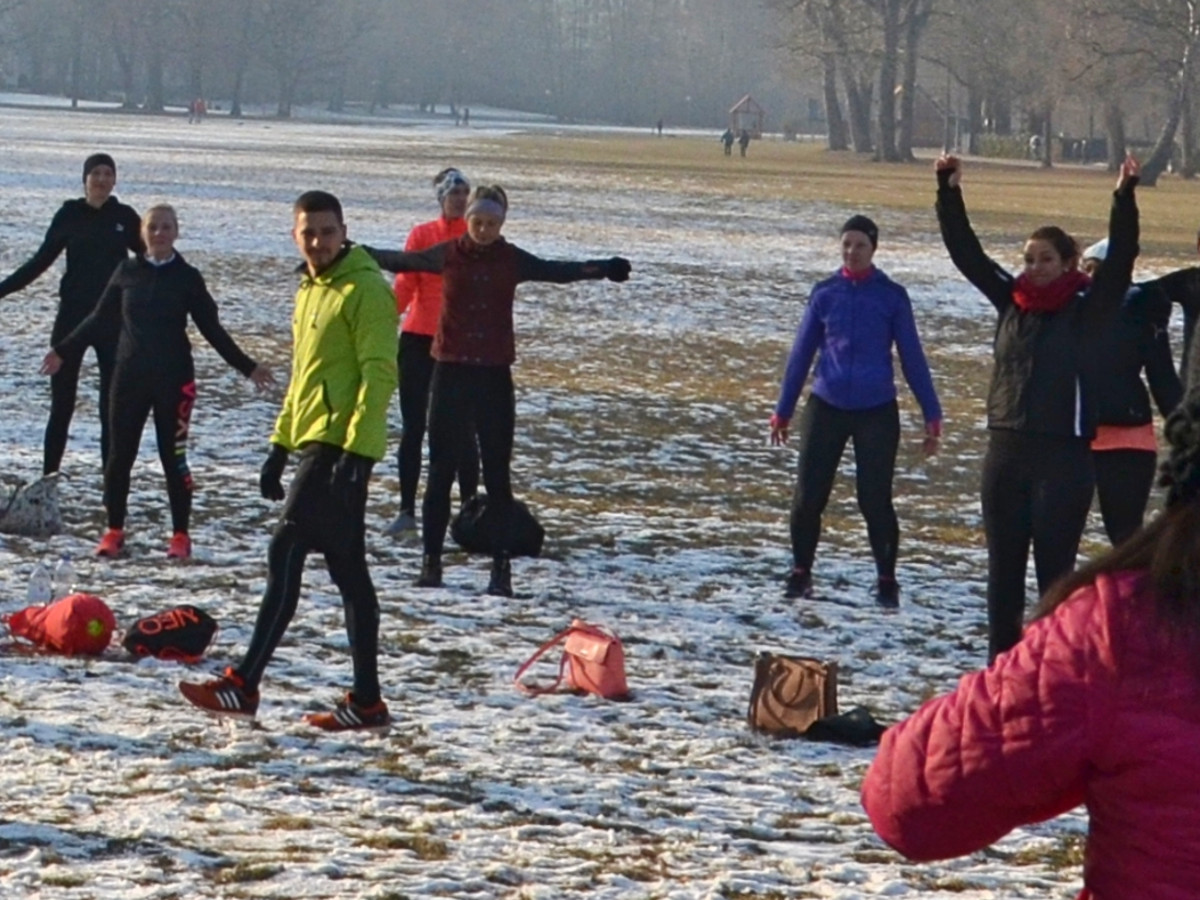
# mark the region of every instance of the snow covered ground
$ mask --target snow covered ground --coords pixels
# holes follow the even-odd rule
[[[511,189],[509,239],[543,256],[588,258],[621,252],[635,262],[630,283],[523,288],[518,304],[518,425],[513,481],[548,526],[547,555],[514,566],[519,600],[485,597],[486,560],[449,557],[445,590],[412,590],[420,548],[378,535],[395,513],[395,461],[377,467],[369,516],[371,565],[383,606],[381,670],[396,726],[387,736],[327,737],[303,726],[301,713],[329,705],[349,681],[340,599],[318,559],[311,561],[299,613],[266,676],[258,727],[222,725],[180,705],[176,681],[217,671],[245,648],[264,581],[266,545],[277,509],[257,496],[257,472],[280,397],[259,396],[200,341],[191,462],[197,481],[192,562],[166,563],[169,518],[149,429],[134,477],[128,558],[110,564],[89,557],[102,525],[93,369],[86,369],[65,467],[68,532],[46,541],[0,536],[0,600],[6,612],[23,606],[26,580],[38,559],[73,554],[81,585],[104,596],[123,623],[183,601],[206,607],[223,624],[209,661],[194,669],[153,661],[133,663],[114,650],[98,661],[31,656],[8,647],[0,662],[0,894],[7,898],[511,898],[1072,897],[1078,885],[1079,814],[1021,832],[968,859],[921,867],[907,863],[876,839],[858,803],[858,788],[873,751],[758,738],[743,723],[758,648],[833,658],[842,664],[841,701],[892,722],[984,660],[983,567],[975,491],[991,317],[944,260],[931,217],[888,221],[879,264],[910,287],[950,423],[941,458],[919,459],[919,413],[906,393],[898,491],[903,533],[901,611],[882,615],[869,600],[872,571],[851,489],[836,488],[816,570],[822,601],[782,600],[794,452],[767,447],[765,425],[806,288],[836,264],[835,230],[850,211],[786,197],[765,201],[695,195],[684,175],[603,174],[526,159],[497,130],[223,120],[190,127],[181,119],[1,108],[0,272],[26,259],[61,200],[78,194],[81,159],[100,148],[117,157],[120,196],[140,208],[168,199],[180,209],[183,253],[205,272],[228,327],[248,351],[286,374],[295,253],[289,238],[291,200],[304,188],[330,188],[343,199],[352,238],[397,247],[411,226],[436,214],[428,179],[446,163]],[[0,306],[0,436],[6,477],[36,476],[49,388],[37,371],[54,311],[54,274]],[[625,641],[633,703],[570,696],[524,698],[510,684],[518,663],[575,616],[611,625]]]

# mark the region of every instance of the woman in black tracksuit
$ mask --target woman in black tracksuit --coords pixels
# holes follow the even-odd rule
[[[1026,565],[1032,542],[1039,591],[1044,592],[1057,578],[1072,571],[1092,496],[1094,479],[1090,447],[1097,423],[1097,343],[1117,314],[1130,282],[1138,242],[1138,219],[1134,193],[1139,165],[1129,156],[1123,164],[1110,215],[1108,259],[1094,282],[1077,270],[1078,250],[1072,237],[1054,226],[1040,228],[1025,242],[1025,270],[1016,278],[985,254],[968,220],[960,188],[961,162],[945,154],[937,162],[937,211],[943,239],[957,269],[996,306],[998,317],[993,349],[995,363],[988,398],[989,445],[983,465],[981,497],[988,556],[987,604],[990,660],[1020,640],[1024,613]]]
[[[84,197],[66,201],[55,215],[37,252],[0,284],[0,299],[23,289],[43,274],[65,250],[66,266],[59,288],[60,303],[51,334],[51,346],[59,341],[91,313],[115,268],[132,253],[142,252],[138,213],[111,195],[116,182],[116,164],[107,153],[89,155],[83,166]],[[100,447],[102,460],[106,460],[109,440],[107,418],[109,383],[114,364],[119,325],[115,320],[95,329],[88,343],[80,345],[67,356],[51,381],[51,410],[44,437],[43,474],[48,474],[59,470],[76,401],[78,379],[84,352],[91,345],[96,355],[99,372]]]
[[[1097,496],[1106,533],[1114,548],[1141,528],[1157,466],[1157,438],[1150,401],[1151,392],[1162,417],[1168,416],[1182,398],[1183,389],[1173,361],[1167,331],[1171,308],[1170,300],[1153,282],[1131,286],[1116,319],[1101,334],[1094,353],[1104,364],[1098,367],[1096,386],[1098,426],[1092,446]],[[1108,241],[1100,241],[1083,251],[1081,268],[1094,277],[1107,255]],[[1143,370],[1149,383],[1149,393],[1142,377]]]
[[[245,355],[219,322],[217,307],[200,273],[173,250],[179,224],[173,207],[159,204],[148,211],[140,227],[147,250],[144,256],[125,261],[117,268],[92,313],[54,346],[44,359],[42,370],[52,375],[111,321],[120,321],[120,333],[107,413],[112,436],[112,449],[105,468],[104,500],[109,526],[95,553],[115,557],[122,551],[131,470],[136,459],[146,418],[153,412],[159,454],[167,484],[173,528],[167,556],[186,559],[192,553],[189,532],[192,479],[185,455],[190,417],[196,394],[194,367],[187,331],[188,316],[227,363],[254,381],[260,389],[273,381],[270,371]]]

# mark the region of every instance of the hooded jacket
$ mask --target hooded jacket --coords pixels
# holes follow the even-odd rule
[[[390,398],[397,385],[397,315],[395,299],[378,266],[362,248],[350,243],[327,269],[314,277],[305,271],[295,301],[293,320],[293,359],[290,383],[270,441],[292,451],[312,442],[326,443],[377,461],[385,456],[387,440],[387,415]]]
[[[403,316],[402,331],[433,337],[436,333],[441,310],[443,286],[441,275],[425,272],[403,272],[396,275],[394,283],[398,313]],[[405,251],[423,251],[447,240],[453,240],[466,233],[466,218],[447,219],[443,216],[435,220],[417,225],[411,231],[405,245]]]
[[[874,408],[897,398],[891,346],[897,346],[904,375],[921,407],[924,420],[929,423],[941,421],[942,412],[917,331],[908,292],[876,268],[864,280],[852,279],[840,272],[814,286],[787,363],[776,414],[782,419],[790,419],[814,358],[819,351],[813,393],[841,411]]]
[[[962,677],[954,693],[929,701],[908,719],[887,730],[862,787],[862,801],[876,831],[887,843],[912,860],[932,860],[964,855],[988,846],[1016,827],[1049,819],[1084,803],[1090,816],[1080,899],[1191,900],[1200,881],[1200,703],[1197,647],[1163,634],[1143,573],[1104,574],[1027,628],[1020,642],[984,670]]]

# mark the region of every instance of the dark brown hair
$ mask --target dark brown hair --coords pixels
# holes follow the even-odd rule
[[[1031,233],[1028,240],[1038,240],[1050,243],[1065,262],[1069,263],[1073,260],[1077,260],[1081,250],[1075,239],[1058,226],[1041,226]]]
[[[293,208],[293,214],[306,213],[331,212],[335,213],[339,224],[344,224],[342,207],[337,197],[325,191],[317,190],[311,190],[300,195],[295,202]]]

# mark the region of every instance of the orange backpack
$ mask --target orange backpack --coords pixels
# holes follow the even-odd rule
[[[619,638],[608,629],[575,619],[568,628],[562,631],[545,643],[519,667],[514,677],[515,685],[524,692],[535,695],[555,692],[564,681],[568,690],[592,693],[607,699],[618,700],[630,699],[625,673],[623,647]],[[550,685],[536,686],[523,683],[520,678],[541,656],[560,643],[564,645],[557,678]]]

